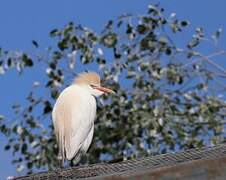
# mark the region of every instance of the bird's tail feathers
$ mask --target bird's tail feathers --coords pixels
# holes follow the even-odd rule
[[[73,165],[77,165],[80,161],[83,154],[84,154],[83,151],[79,150],[77,154],[73,157],[72,162],[73,160]]]
[[[62,163],[61,165],[63,168],[64,164],[66,155],[65,152],[65,138],[63,134],[64,133],[60,134],[59,134],[58,138],[59,148],[59,153],[58,158]]]

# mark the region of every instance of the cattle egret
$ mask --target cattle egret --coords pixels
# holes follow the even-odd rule
[[[97,97],[105,93],[115,93],[112,90],[104,87],[101,87],[100,82],[100,78],[98,74],[94,72],[84,72],[77,76],[74,81],[69,87],[65,88],[59,96],[54,106],[53,110],[52,115],[54,130],[56,137],[59,149],[59,154],[61,157],[63,165],[65,159],[70,160],[74,160],[74,162],[78,163],[82,154],[86,153],[91,143],[93,137],[94,127],[94,122],[96,114],[96,101],[95,97]]]

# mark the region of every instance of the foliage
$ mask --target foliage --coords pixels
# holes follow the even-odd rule
[[[83,163],[92,163],[109,160],[118,160],[162,153],[194,147],[206,146],[223,142],[225,135],[225,100],[219,97],[220,93],[224,93],[225,87],[216,85],[218,81],[225,82],[226,75],[225,70],[211,59],[221,55],[225,55],[225,51],[218,51],[206,56],[202,55],[201,51],[203,44],[212,42],[214,47],[222,30],[220,29],[210,38],[206,37],[202,28],[198,28],[190,41],[178,39],[190,23],[184,20],[179,20],[174,13],[167,18],[162,7],[149,5],[147,14],[139,15],[124,14],[114,21],[109,21],[100,33],[95,33],[88,28],[72,23],[61,29],[55,29],[50,32],[50,37],[54,39],[56,43],[44,53],[33,56],[28,54],[1,50],[0,73],[5,74],[9,69],[16,68],[18,72],[22,74],[25,68],[45,68],[46,75],[44,87],[37,82],[33,82],[36,89],[32,89],[27,98],[27,106],[13,105],[16,118],[8,121],[0,115],[0,130],[9,140],[4,150],[11,150],[14,156],[13,163],[17,165],[18,172],[26,169],[29,174],[35,169],[50,169],[58,167],[56,142],[52,132],[51,115],[52,107],[61,90],[69,84],[78,68],[98,69],[103,78],[103,84],[107,85],[117,92],[116,96],[104,96],[99,100],[95,128],[94,140],[88,154],[84,158]],[[38,42],[31,41],[35,48],[40,48]],[[178,47],[177,42],[185,44],[185,48]],[[48,95],[38,93],[43,88]]]

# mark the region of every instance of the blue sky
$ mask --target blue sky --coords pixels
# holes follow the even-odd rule
[[[119,15],[125,12],[135,13],[139,14],[140,13],[146,12],[148,4],[153,3],[158,1],[138,0],[123,0],[119,1],[113,0],[97,0],[93,1],[83,0],[69,0],[65,1],[55,0],[38,0],[40,1],[28,0],[15,1],[11,0],[1,0],[0,13],[0,48],[12,50],[20,50],[30,52],[34,51],[31,45],[31,40],[37,39],[42,49],[44,49],[52,43],[48,35],[53,28],[60,28],[67,24],[70,21],[86,26],[98,31],[102,29],[107,20],[116,18]],[[226,31],[226,13],[225,9],[226,5],[226,0],[211,1],[203,0],[189,0],[185,1],[177,0],[160,1],[159,2],[165,9],[167,13],[175,12],[179,18],[184,18],[190,20],[192,27],[197,27],[201,26],[205,28],[208,33],[214,32],[217,28],[221,27]],[[27,94],[33,80],[38,75],[34,75],[25,77],[19,77],[15,72],[11,72],[4,76],[0,76],[1,89],[0,98],[0,113],[9,117],[12,117],[12,113],[10,110],[10,106],[14,102],[21,102]],[[11,175],[16,175],[15,169],[10,163],[12,157],[11,153],[3,151],[3,147],[0,150],[0,177],[5,177]],[[6,141],[0,133],[0,147],[2,147]],[[222,43],[222,46],[225,47],[226,43]],[[223,41],[225,41],[225,35],[223,35]],[[24,74],[28,75],[29,71]]]

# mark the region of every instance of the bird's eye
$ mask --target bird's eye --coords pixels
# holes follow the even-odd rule
[[[96,85],[90,84],[90,87],[93,88],[98,87]]]

